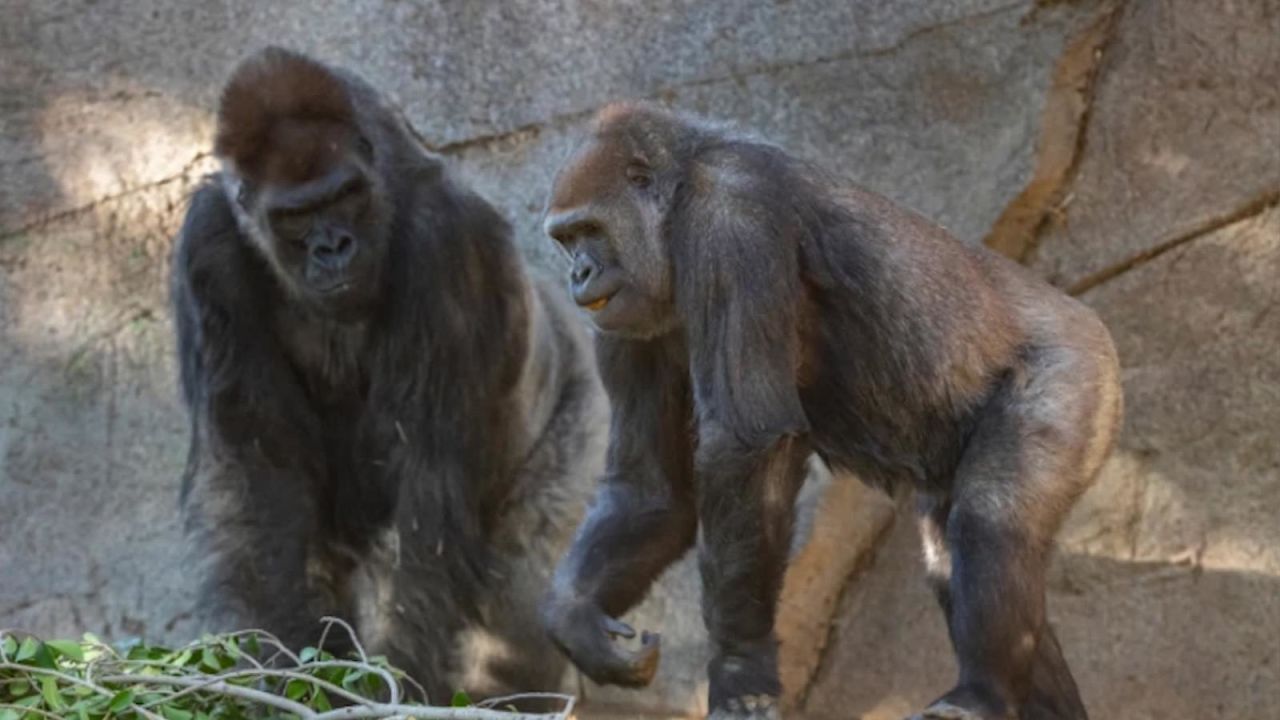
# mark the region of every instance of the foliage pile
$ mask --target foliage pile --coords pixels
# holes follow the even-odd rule
[[[555,694],[534,694],[491,699],[475,704],[459,692],[451,707],[426,706],[422,688],[380,656],[369,657],[356,641],[357,656],[344,660],[310,647],[295,654],[268,633],[256,629],[203,638],[176,650],[137,642],[113,647],[86,633],[82,642],[43,640],[0,629],[0,720],[44,720],[48,719],[103,720],[120,717],[141,720],[247,720],[251,718],[288,718],[292,720],[352,720],[394,718],[421,718],[425,720],[568,720],[573,710],[573,697]],[[545,714],[519,713],[512,708],[520,700],[535,699],[563,701],[562,711]],[[350,627],[334,619],[327,619],[326,635],[336,624],[354,637]]]

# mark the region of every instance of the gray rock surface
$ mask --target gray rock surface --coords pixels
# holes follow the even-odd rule
[[[537,221],[552,174],[593,110],[609,100],[640,96],[736,121],[925,213],[969,241],[1004,246],[993,226],[1013,209],[1023,213],[1027,262],[1101,310],[1120,346],[1129,410],[1120,448],[1067,527],[1052,582],[1051,610],[1094,717],[1271,718],[1280,702],[1280,523],[1280,442],[1280,310],[1280,219],[1280,1],[1137,0],[893,2],[889,0],[573,2],[161,3],[0,0],[0,489],[0,623],[51,635],[96,632],[177,640],[190,632],[176,512],[177,479],[185,454],[184,415],[177,402],[165,291],[165,259],[190,186],[206,170],[217,87],[240,55],[271,41],[356,69],[393,96],[428,140],[511,218],[530,261],[550,273],[561,268]],[[862,489],[831,493],[788,584],[782,627],[789,697],[813,717],[895,718],[947,688],[953,672],[942,621],[922,585],[909,523],[899,522],[872,569],[858,573],[892,511],[884,499]],[[701,708],[704,647],[693,562],[687,557],[631,619],[664,634],[664,661],[658,686],[642,694],[581,687],[587,701],[625,716],[678,714]]]
[[[1065,288],[1093,282],[1172,241],[1200,232],[1280,199],[1280,1],[1266,0],[1239,2],[1188,2],[1184,0],[1151,0],[1125,3],[1118,16],[1099,71],[1099,79],[1071,188],[1050,232],[1032,256],[1032,265]]]

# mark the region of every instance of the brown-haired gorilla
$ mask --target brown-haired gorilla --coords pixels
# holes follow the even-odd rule
[[[912,486],[918,494],[927,568],[947,619],[960,670],[958,684],[922,714],[927,718],[1084,718],[1086,713],[1045,613],[1045,568],[1054,535],[1071,505],[1090,484],[1109,450],[1121,412],[1117,359],[1108,332],[1093,312],[1001,256],[962,244],[937,226],[871,193],[849,186],[765,142],[642,105],[619,105],[601,111],[590,137],[559,173],[547,208],[546,231],[572,256],[571,291],[602,332],[596,350],[615,414],[604,482],[543,606],[542,618],[550,633],[584,673],[600,682],[637,686],[649,682],[658,658],[658,639],[647,633],[636,650],[611,642],[634,632],[616,619],[642,597],[653,578],[698,539],[705,620],[714,648],[708,671],[712,717],[774,717],[779,690],[774,618],[793,522],[793,503],[809,452],[882,488]]]
[[[205,565],[199,611],[210,629],[266,628],[294,647],[317,642],[326,613],[354,621],[363,641],[426,684],[433,701],[446,703],[459,685],[476,694],[555,689],[567,664],[538,627],[536,609],[603,462],[607,404],[581,324],[560,288],[527,276],[505,220],[482,199],[456,182],[373,90],[354,76],[272,47],[248,58],[234,71],[220,99],[215,149],[224,169],[195,192],[177,243],[171,272],[182,385],[192,420],[192,444],[183,492],[188,525]]]

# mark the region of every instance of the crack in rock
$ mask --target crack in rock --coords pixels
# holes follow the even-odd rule
[[[100,197],[82,205],[46,214],[24,225],[11,229],[0,229],[0,242],[16,238],[36,231],[52,224],[90,212],[101,206],[129,197],[163,187],[190,177],[193,173],[202,172],[200,166],[212,157],[209,152],[199,152],[176,173],[126,189],[110,195]]]
[[[1115,35],[1116,20],[1123,6],[1122,1],[1107,4],[1087,27],[1071,40],[1055,68],[1043,112],[1036,164],[1031,181],[1005,209],[984,241],[984,245],[1025,264],[1038,245],[1041,235],[1055,214],[1062,212],[1070,198],[1069,189],[1075,178],[1082,158],[1096,89],[1107,50]]]
[[[1026,2],[1018,1],[979,12],[916,28],[905,33],[898,39],[885,46],[852,50],[810,59],[756,66],[749,70],[693,79],[657,89],[637,98],[650,101],[668,102],[682,90],[699,88],[726,82],[741,82],[748,79],[862,58],[882,57],[896,53],[915,41],[933,33],[989,19],[1026,7]],[[506,130],[438,144],[431,142],[419,134],[419,141],[431,151],[441,154],[448,154],[498,143],[522,136],[536,137],[542,130],[551,127],[560,127],[591,117],[603,106],[595,105],[587,108],[560,113]]]
[[[1255,217],[1280,204],[1280,188],[1263,193],[1244,205],[1229,213],[1214,217],[1192,229],[1141,251],[1119,262],[1094,272],[1068,286],[1067,293],[1077,296],[1147,263],[1172,250],[1229,226]]]

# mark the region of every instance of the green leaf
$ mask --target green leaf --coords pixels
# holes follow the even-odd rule
[[[365,675],[363,685],[363,690],[362,694],[369,697],[378,697],[385,691],[385,683],[383,677],[377,674],[370,673]]]
[[[221,665],[212,649],[207,647],[202,650],[201,661],[201,665],[209,670],[217,672],[222,669]]]
[[[67,641],[53,640],[45,643],[45,645],[57,654],[77,662],[85,662],[83,650],[77,642]]]
[[[89,720],[89,716],[87,712],[85,704],[81,702],[69,709],[75,713],[78,720]]]
[[[286,698],[293,700],[297,700],[305,695],[311,684],[302,680],[295,679],[289,681],[286,687],[285,694]]]
[[[13,709],[6,708],[4,709],[0,709],[0,720],[19,720],[19,714]]]
[[[17,676],[19,677],[9,681],[9,697],[21,697],[31,691],[31,681],[22,675]]]
[[[326,695],[323,690],[317,689],[312,700],[312,705],[318,710],[323,712],[331,710],[332,707]]]
[[[252,655],[257,655],[261,652],[259,639],[256,633],[247,636],[245,643],[245,647]]]
[[[160,709],[162,715],[169,720],[193,720],[194,714],[191,712],[168,706],[162,706]]]
[[[452,707],[469,707],[473,704],[471,699],[467,693],[463,690],[457,690],[452,697],[451,704]]]
[[[144,660],[151,659],[151,649],[138,643],[128,644],[123,645],[125,655],[127,660]]]
[[[194,654],[192,648],[187,648],[181,652],[172,660],[172,664],[179,667],[186,666]]]
[[[11,658],[13,657],[17,650],[18,645],[16,639],[9,635],[5,635],[2,642],[0,645],[0,651],[2,651],[4,656]]]
[[[45,643],[39,643],[35,655],[32,659],[30,664],[37,667],[53,670],[57,670],[57,665],[52,652]]]
[[[133,700],[133,694],[132,690],[122,690],[112,697],[108,706],[108,711],[112,713],[118,713],[131,704]]]
[[[23,662],[34,657],[39,648],[40,643],[33,638],[29,637],[23,640],[14,657],[15,662]]]
[[[317,648],[311,647],[304,647],[299,654],[299,659],[302,664],[308,663],[314,659],[318,652]]]
[[[364,677],[366,673],[360,670],[352,670],[343,677],[340,684],[345,688],[349,688],[354,684],[360,681]]]
[[[236,638],[232,637],[226,639],[221,642],[221,646],[225,651],[232,662],[237,661],[241,654]]]
[[[330,667],[316,671],[315,674],[319,679],[335,684],[340,684],[344,675],[348,672],[348,668],[338,667]]]
[[[44,701],[49,708],[56,710],[64,707],[64,703],[58,691],[58,686],[54,677],[50,676],[44,676],[41,681],[41,688]]]

